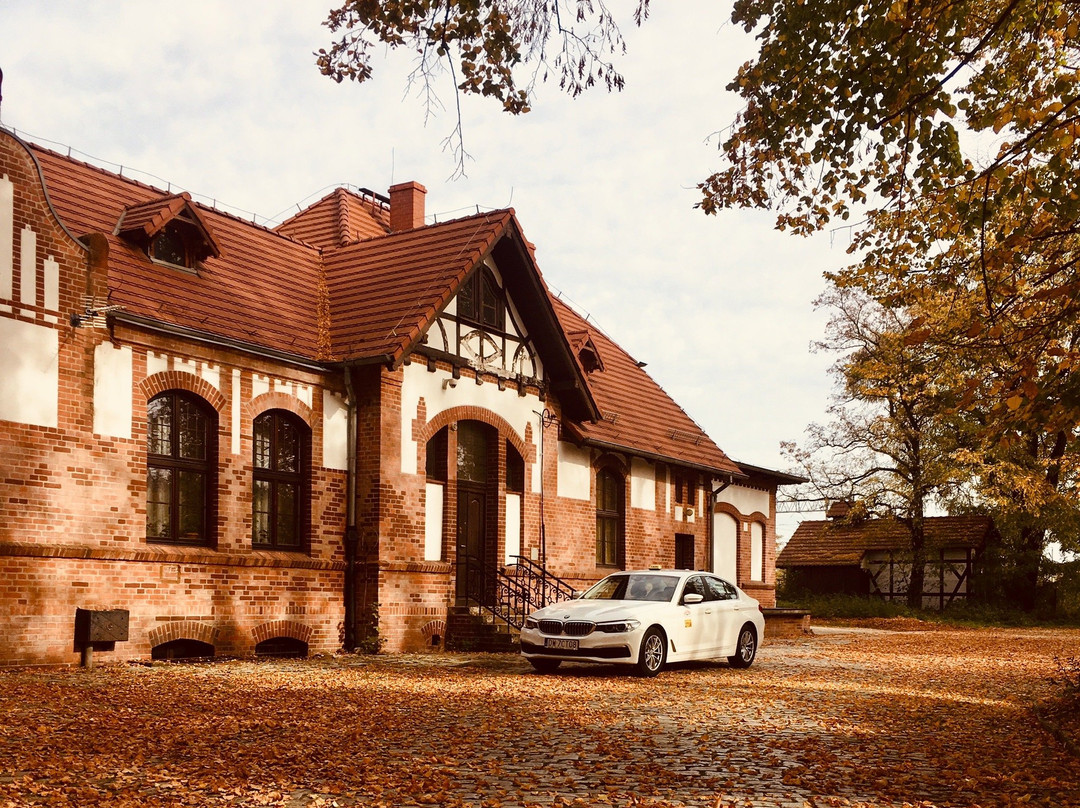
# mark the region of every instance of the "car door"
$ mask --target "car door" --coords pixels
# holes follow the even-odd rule
[[[709,592],[702,575],[693,575],[686,580],[680,599],[684,617],[683,624],[679,629],[676,647],[680,656],[693,657],[709,656],[710,650],[717,641],[715,619],[713,605],[709,600]],[[691,594],[700,595],[702,600],[696,603],[686,603],[686,597]]]
[[[734,586],[719,577],[711,576],[702,576],[709,600],[707,602],[711,607],[710,615],[715,632],[710,648],[716,656],[727,656],[733,654],[738,632],[743,622],[741,611],[742,603]]]

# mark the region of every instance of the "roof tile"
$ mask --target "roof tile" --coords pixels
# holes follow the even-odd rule
[[[894,519],[874,519],[855,524],[847,524],[834,520],[803,521],[778,556],[777,567],[859,565],[867,551],[904,551],[910,548],[910,533],[905,525]],[[993,521],[989,516],[970,515],[964,516],[926,517],[925,524],[927,550],[937,550],[948,547],[982,548],[994,530]]]

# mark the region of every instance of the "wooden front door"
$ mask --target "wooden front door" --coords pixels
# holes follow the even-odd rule
[[[482,486],[472,483],[459,483],[458,490],[457,513],[457,596],[460,606],[470,598],[477,599],[485,589],[483,570],[486,556],[487,536],[486,522],[487,498]]]

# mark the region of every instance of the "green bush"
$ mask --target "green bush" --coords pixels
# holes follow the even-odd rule
[[[778,601],[778,605],[784,608],[796,608],[809,610],[813,617],[828,618],[885,618],[918,616],[902,603],[887,601],[877,597],[864,597],[853,595],[832,594],[828,595],[803,595]]]

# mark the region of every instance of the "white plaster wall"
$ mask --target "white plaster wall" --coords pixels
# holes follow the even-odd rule
[[[767,518],[771,518],[770,507],[770,496],[768,492],[742,486],[735,484],[724,489],[717,498],[717,502],[722,502],[732,505],[743,515],[749,515],[756,512],[760,512]]]
[[[59,265],[53,256],[49,255],[46,259],[43,266],[44,274],[44,307],[53,311],[59,310]]]
[[[655,466],[647,461],[634,457],[631,461],[631,507],[655,511],[656,507],[655,489],[656,477]]]
[[[132,349],[126,346],[115,346],[109,342],[102,342],[95,347],[94,358],[93,430],[97,434],[126,439],[131,439],[133,370]]]
[[[14,260],[14,185],[6,174],[0,178],[0,298],[11,301],[13,294]]]
[[[751,581],[764,581],[764,528],[761,523],[756,521],[751,523],[750,535],[751,549]]]
[[[201,378],[221,393],[221,371],[220,366],[202,363],[200,373]]]
[[[521,543],[521,495],[509,492],[506,496],[505,511],[505,551],[506,563],[514,563],[513,556],[520,555]]]
[[[168,370],[168,359],[167,355],[161,354],[157,354],[151,351],[148,351],[146,360],[147,372],[148,377]]]
[[[37,237],[35,232],[27,224],[21,232],[20,261],[20,302],[26,305],[36,305],[37,301],[36,289]]]
[[[568,442],[558,441],[557,487],[557,495],[561,497],[589,501],[591,494],[591,462],[589,449],[579,448]]]
[[[58,426],[59,332],[55,329],[9,319],[0,319],[0,380],[0,419],[21,423],[54,428]]]
[[[338,396],[327,390],[323,390],[323,456],[322,465],[326,468],[341,470],[347,470],[348,440],[348,427],[347,408],[343,400]]]
[[[241,449],[241,370],[234,368],[231,373],[232,382],[231,387],[231,450],[233,455],[240,455]]]
[[[401,473],[417,474],[417,442],[412,439],[412,422],[416,418],[419,401],[424,397],[428,421],[445,410],[463,406],[475,406],[491,411],[505,420],[524,442],[526,426],[532,424],[533,442],[539,456],[537,437],[539,433],[539,420],[536,413],[543,410],[543,405],[536,395],[519,396],[516,389],[499,390],[497,386],[489,381],[478,386],[472,378],[455,379],[455,386],[444,388],[444,382],[452,378],[450,373],[440,370],[431,373],[423,363],[413,363],[402,368]],[[539,491],[539,463],[536,462],[531,482],[533,492]]]
[[[718,513],[713,515],[713,572],[734,584],[737,580],[737,548],[738,522],[731,515],[724,513]]]
[[[425,538],[424,561],[437,561],[442,559],[443,523],[444,493],[444,485],[436,483],[426,483],[425,517]]]

